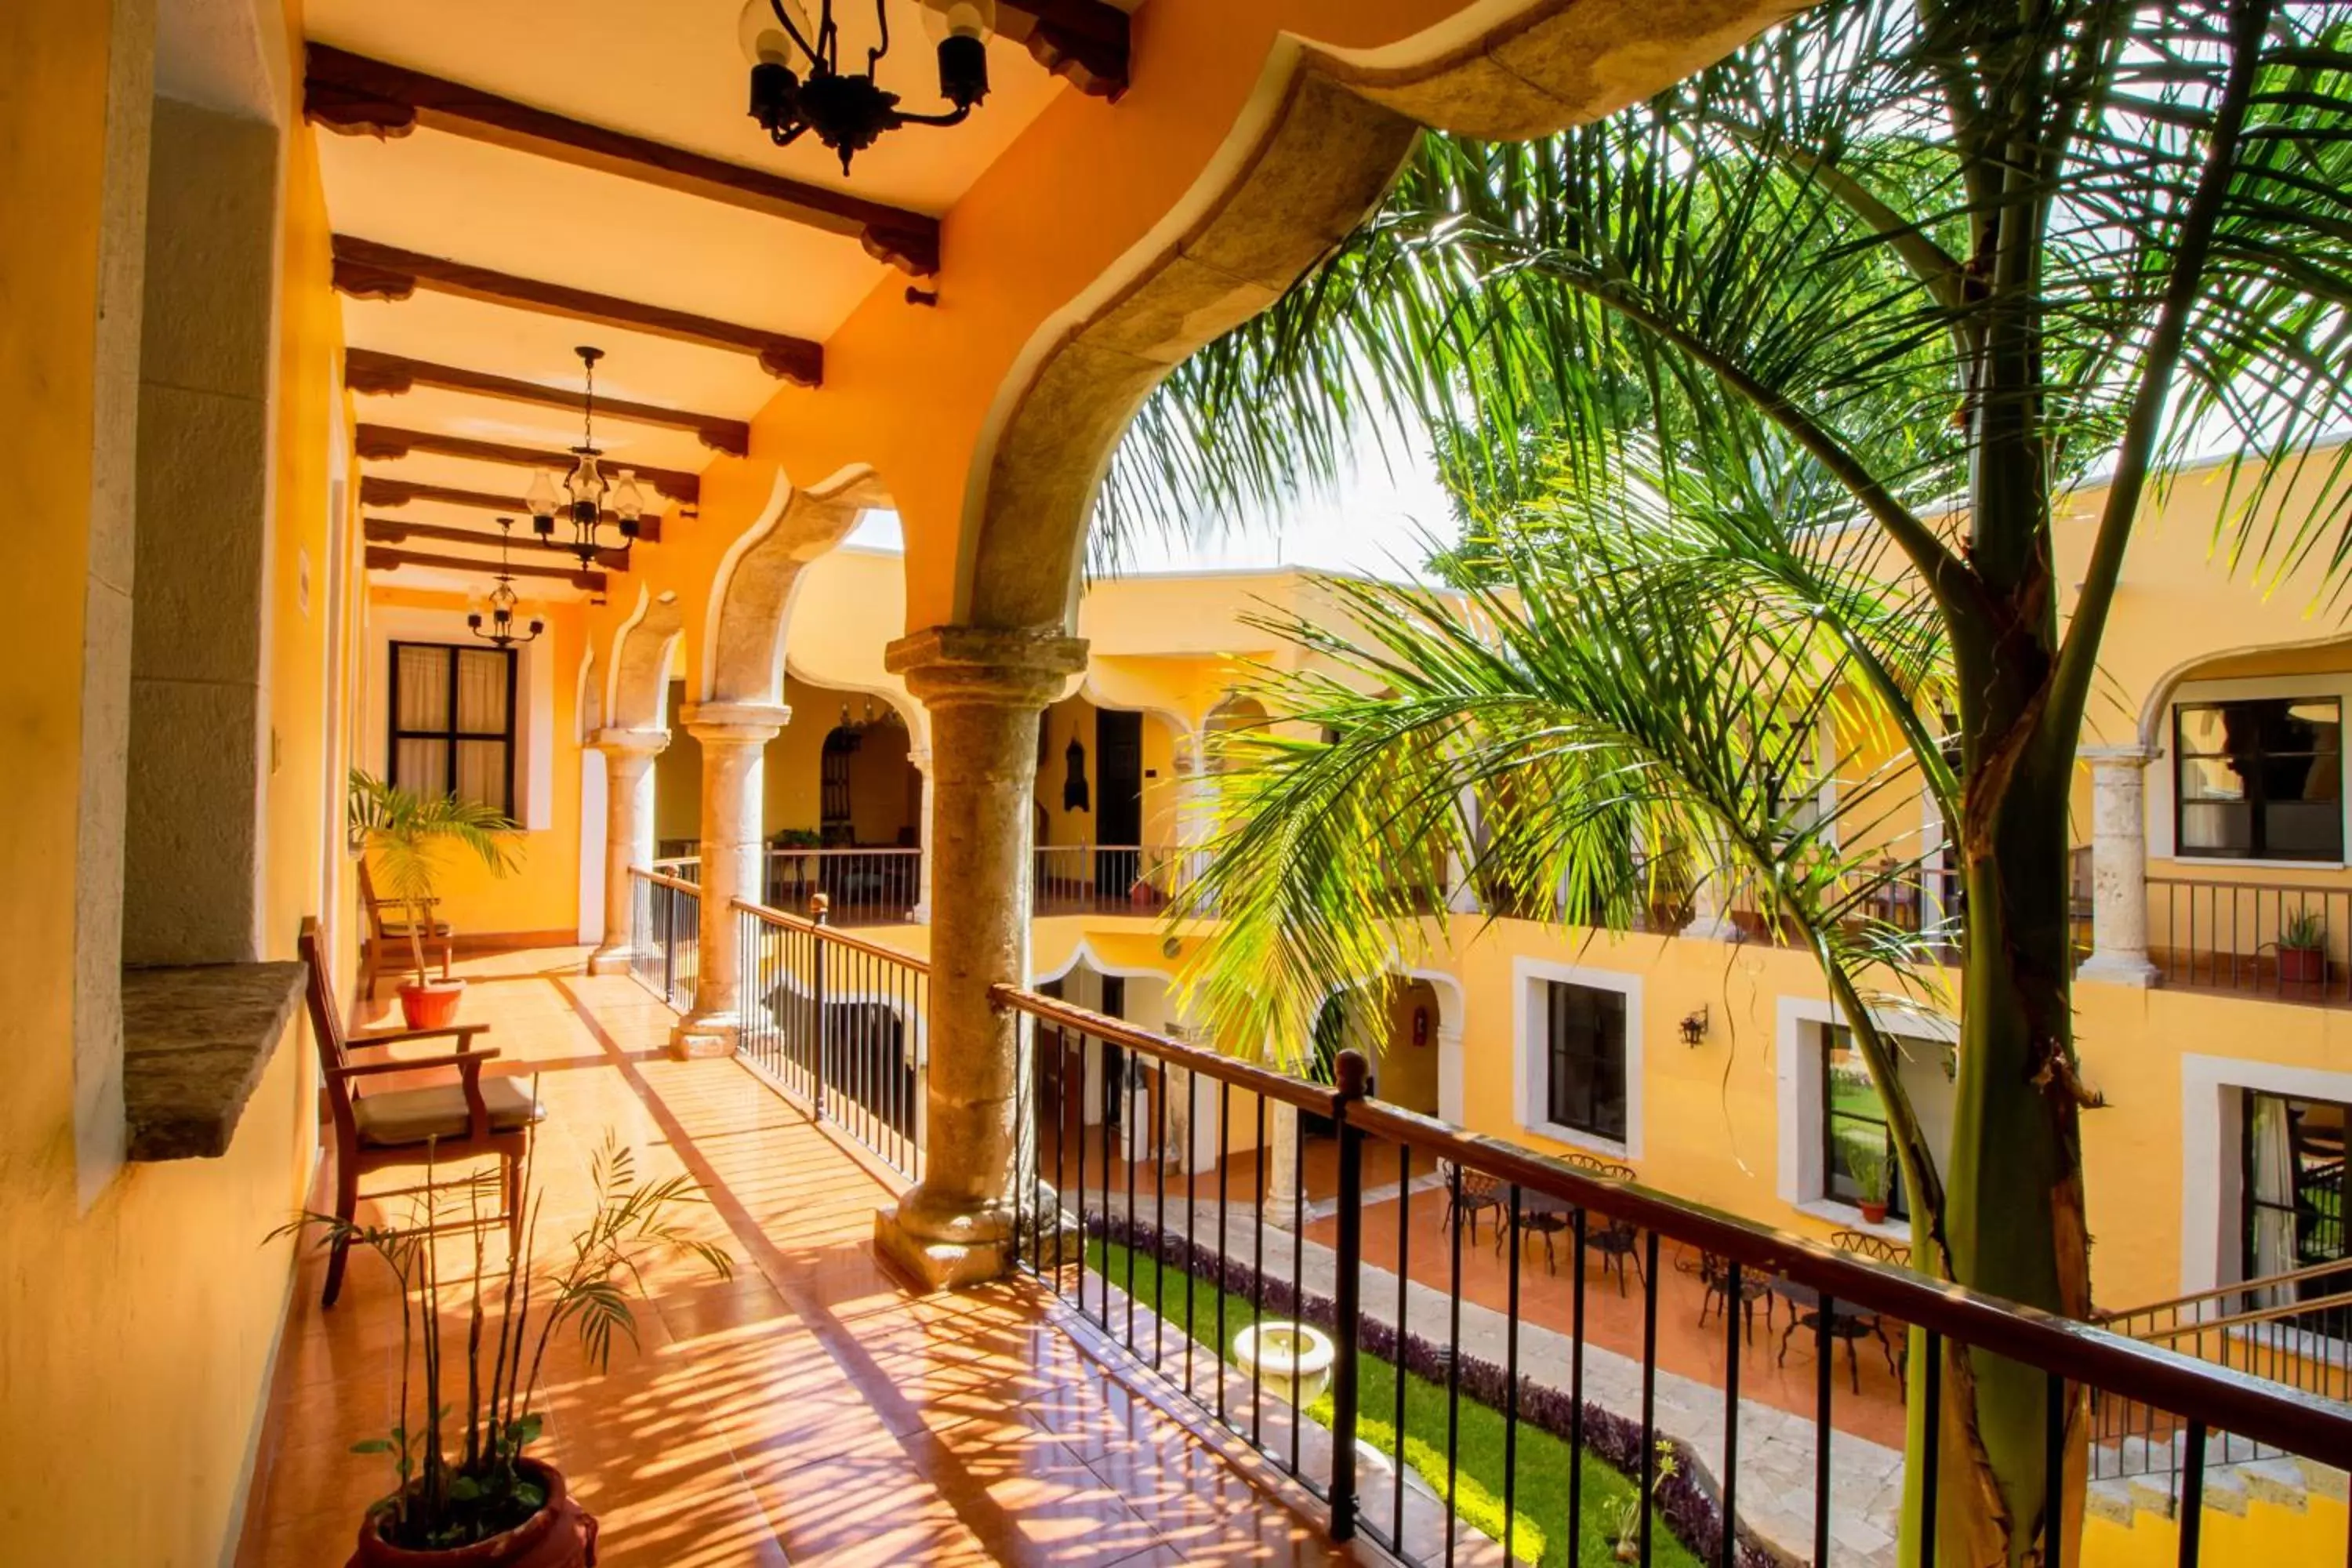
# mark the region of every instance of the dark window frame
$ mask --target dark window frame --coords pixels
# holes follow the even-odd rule
[[[2173,774],[2173,840],[2175,856],[2182,858],[2294,861],[2325,865],[2342,863],[2345,854],[2342,795],[2344,762],[2341,748],[2343,704],[2336,696],[2311,696],[2177,701],[2172,707]],[[2337,773],[2333,850],[2305,853],[2273,848],[2268,842],[2268,797],[2264,792],[2264,771],[2258,763],[2267,753],[2258,749],[2243,753],[2191,752],[2187,740],[2185,720],[2191,712],[2235,709],[2282,708],[2324,704],[2336,710],[2339,749],[2333,755]],[[2258,764],[2239,773],[2246,785],[2245,802],[2249,812],[2248,847],[2244,851],[2189,846],[2184,828],[2189,805],[2186,773],[2188,763],[2197,760],[2237,761],[2239,757],[2253,758]],[[2311,754],[2315,760],[2332,754],[2315,750]],[[2258,737],[2261,726],[2250,727]]]
[[[1543,1110],[1546,1124],[1622,1146],[1630,1142],[1632,1072],[1630,1008],[1626,993],[1614,988],[1547,978],[1544,984]],[[1567,1027],[1566,1005],[1575,992],[1602,1000],[1603,1005],[1595,1012],[1595,1026],[1580,1037]],[[1600,1088],[1611,1068],[1605,1045],[1600,1037],[1613,1021],[1616,1123],[1610,1125]],[[1572,1085],[1563,1068],[1580,1060],[1585,1067],[1584,1106],[1579,1110],[1563,1092]]]
[[[387,720],[386,778],[394,784],[407,783],[399,776],[399,743],[404,740],[441,741],[446,746],[444,778],[437,793],[450,795],[456,793],[459,742],[499,742],[504,745],[504,801],[497,808],[510,820],[515,820],[516,766],[519,728],[519,660],[516,648],[476,647],[450,643],[404,639],[390,641]],[[415,730],[401,728],[401,653],[407,648],[436,649],[446,652],[447,730]],[[496,654],[504,658],[506,669],[506,728],[500,732],[462,731],[457,729],[460,653]]]
[[[1907,1197],[1891,1130],[1885,1116],[1884,1100],[1874,1080],[1871,1086],[1880,1110],[1875,1117],[1836,1104],[1836,1076],[1831,1069],[1831,1054],[1840,1048],[1852,1049],[1850,1028],[1843,1024],[1825,1024],[1821,1027],[1818,1115],[1822,1159],[1821,1196],[1827,1201],[1860,1207],[1860,1184],[1840,1167],[1838,1128],[1840,1122],[1863,1126],[1874,1125],[1880,1129],[1887,1183],[1887,1216],[1890,1221],[1909,1219]]]

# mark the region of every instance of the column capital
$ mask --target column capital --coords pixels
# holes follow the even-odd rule
[[[1012,628],[942,626],[908,635],[887,647],[885,668],[906,678],[909,691],[929,707],[969,706],[1040,710],[1059,697],[1066,679],[1084,669],[1088,644],[1083,639],[1046,627]]]
[[[791,721],[791,709],[783,704],[760,703],[712,702],[685,705],[679,715],[688,732],[703,744],[738,742],[749,745],[763,745],[775,737]]]
[[[667,729],[603,728],[592,733],[587,743],[591,748],[613,756],[653,756],[666,749],[671,737]]]
[[[929,775],[933,761],[931,749],[927,746],[910,746],[908,755],[908,763],[921,774]]]
[[[2154,749],[2137,743],[2124,744],[2084,746],[2078,748],[2078,757],[2097,768],[2141,768],[2155,758]]]

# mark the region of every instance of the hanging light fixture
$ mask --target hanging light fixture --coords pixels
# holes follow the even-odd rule
[[[603,454],[593,442],[593,380],[596,363],[604,354],[601,349],[584,345],[575,350],[585,369],[583,443],[571,449],[578,458],[572,469],[559,480],[550,470],[539,471],[525,498],[531,513],[533,530],[542,544],[574,554],[585,572],[606,549],[600,535],[600,524],[607,510],[613,514],[619,534],[620,568],[625,571],[627,553],[637,537],[646,499],[632,468],[620,468],[614,480],[604,478],[599,461]],[[571,538],[560,541],[555,535],[559,518],[569,525]]]
[[[478,610],[468,614],[467,623],[473,635],[503,648],[534,641],[544,630],[544,622],[536,618],[530,620],[527,630],[518,634],[514,629],[520,599],[513,588],[508,552],[514,519],[502,516],[497,520],[501,530],[500,570],[497,575],[497,586],[488,595],[489,630],[484,630],[485,617]]]
[[[912,113],[899,109],[900,96],[879,86],[876,74],[891,44],[886,0],[876,0],[877,43],[866,51],[863,73],[841,69],[841,37],[831,0],[819,0],[820,13],[814,22],[803,0],[748,0],[739,19],[739,38],[751,67],[749,112],[781,147],[809,133],[838,154],[845,176],[855,154],[871,146],[884,134],[908,125],[952,126],[962,122],[989,92],[985,42],[996,25],[995,0],[956,0],[925,6],[925,27],[936,46],[940,95],[954,107],[940,113]]]

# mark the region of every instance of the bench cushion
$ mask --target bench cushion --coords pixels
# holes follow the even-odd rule
[[[374,1147],[400,1147],[423,1143],[429,1138],[461,1139],[468,1134],[469,1118],[461,1085],[368,1094],[354,1102],[353,1110],[360,1142]],[[486,1078],[480,1086],[493,1131],[514,1131],[540,1121],[544,1113],[521,1080],[511,1078]]]

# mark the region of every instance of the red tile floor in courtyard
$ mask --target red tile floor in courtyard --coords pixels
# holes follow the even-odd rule
[[[572,952],[477,960],[464,1016],[491,1025],[501,1071],[537,1074],[549,1117],[537,1140],[542,1248],[586,1213],[588,1160],[609,1129],[635,1151],[641,1176],[692,1175],[711,1199],[688,1223],[732,1258],[733,1278],[719,1281],[700,1264],[667,1258],[650,1270],[637,1346],[617,1348],[610,1373],[596,1376],[569,1342],[551,1354],[543,1403],[549,1429],[542,1449],[601,1521],[604,1568],[709,1568],[789,1563],[1126,1564],[1352,1562],[1162,1406],[1106,1373],[1026,1286],[920,1298],[878,1267],[869,1243],[873,1213],[887,1189],[797,1111],[732,1061],[674,1062],[662,1050],[675,1016],[626,978],[584,978]],[[320,1309],[321,1260],[306,1252],[283,1342],[237,1568],[332,1568],[348,1558],[363,1509],[390,1487],[388,1462],[347,1452],[391,1426],[397,1399],[401,1327],[390,1276],[373,1258],[355,1255],[341,1301]],[[459,1274],[470,1272],[471,1242],[446,1237],[444,1255]]]

